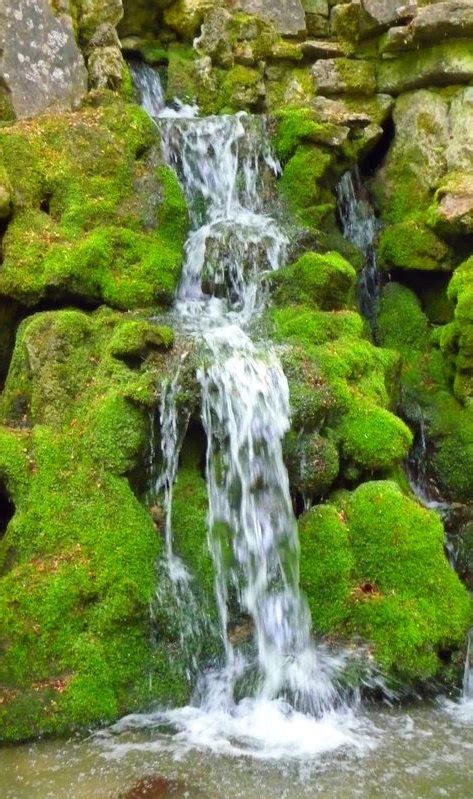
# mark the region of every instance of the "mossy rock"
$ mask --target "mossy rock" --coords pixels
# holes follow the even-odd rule
[[[186,685],[164,655],[176,645],[161,629],[155,649],[150,644],[152,631],[149,608],[156,591],[156,561],[162,545],[148,509],[134,496],[127,477],[143,460],[148,443],[148,417],[155,406],[157,387],[166,372],[166,353],[172,343],[172,331],[104,309],[91,315],[75,310],[44,312],[28,318],[21,324],[1,404],[0,453],[0,477],[16,509],[0,544],[0,638],[2,650],[0,719],[2,741],[16,741],[44,734],[60,734],[108,722],[157,698],[167,701],[186,699]]]
[[[445,243],[423,224],[414,220],[411,220],[392,225],[383,230],[380,237],[378,252],[380,265],[385,269],[395,268],[426,271],[431,270],[450,270],[452,266],[448,256],[449,250]]]
[[[297,223],[311,229],[317,229],[323,222],[326,217],[334,214],[336,204],[334,196],[328,187],[330,174],[334,164],[334,154],[315,146],[301,145],[295,152],[286,164],[279,182],[280,191]]]
[[[288,470],[290,485],[292,491],[301,495],[307,500],[315,500],[327,495],[330,488],[336,479],[339,471],[339,458],[336,445],[330,440],[317,434],[298,434],[291,431],[284,440],[284,461]]]
[[[444,532],[438,516],[404,495],[395,483],[382,481],[363,484],[341,500],[340,506],[325,505],[314,508],[301,517],[299,524],[301,548],[301,585],[308,598],[315,629],[330,636],[361,637],[371,645],[376,660],[388,677],[411,687],[434,678],[456,681],[463,661],[463,646],[471,618],[471,604],[467,593],[446,559],[443,548]]]
[[[105,301],[111,306],[127,309],[171,303],[180,275],[183,245],[187,234],[188,222],[185,201],[176,176],[161,160],[157,130],[142,109],[115,99],[113,103],[74,114],[47,116],[5,128],[0,132],[0,151],[12,185],[13,215],[4,237],[4,258],[0,284],[0,294],[30,307],[42,302],[78,301],[93,306]]]
[[[313,306],[322,310],[331,310],[342,309],[349,304],[352,298],[356,277],[356,272],[349,262],[337,252],[329,252],[322,254],[311,252],[307,252],[293,264],[275,273],[271,280],[275,287],[274,300],[280,305],[295,303]]]

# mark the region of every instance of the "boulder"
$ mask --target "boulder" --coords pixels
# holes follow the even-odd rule
[[[77,106],[87,92],[87,73],[82,55],[75,40],[71,16],[62,13],[55,15],[47,0],[4,0],[0,9],[0,51],[2,55],[0,69],[0,81],[8,91],[13,111],[17,118],[29,117],[51,108],[66,109]]]
[[[260,17],[273,23],[277,31],[281,34],[287,36],[297,36],[306,33],[306,24],[304,10],[303,6],[300,0],[233,0],[230,4],[232,9],[244,11],[250,14]]]
[[[439,43],[442,39],[459,38],[465,38],[473,35],[473,5],[471,0],[447,0],[443,2],[432,3],[419,9],[417,13],[409,24],[401,27],[394,27],[387,31],[380,48],[382,52],[391,52],[414,49],[427,43]]]

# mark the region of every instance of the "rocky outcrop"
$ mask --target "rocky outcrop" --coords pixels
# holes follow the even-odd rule
[[[86,94],[87,86],[87,75],[82,54],[75,40],[71,17],[65,12],[64,3],[59,4],[55,10],[47,0],[1,0],[0,13],[0,81],[7,93],[14,115],[18,118],[28,117],[52,108],[69,109],[77,106]]]
[[[230,8],[241,10],[260,18],[267,20],[273,24],[277,32],[286,36],[297,36],[306,33],[306,25],[303,5],[300,0],[231,0],[230,4]]]

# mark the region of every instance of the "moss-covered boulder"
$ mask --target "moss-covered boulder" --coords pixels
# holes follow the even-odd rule
[[[165,657],[173,633],[161,628],[155,648],[151,646],[150,606],[156,590],[156,559],[162,545],[150,513],[132,492],[128,477],[143,461],[147,446],[147,422],[165,366],[165,354],[172,342],[172,332],[104,309],[92,315],[73,310],[42,313],[25,319],[20,328],[1,404],[0,451],[0,480],[14,506],[14,514],[0,543],[0,643],[2,654],[0,669],[1,740],[19,740],[41,734],[61,733],[107,722],[149,700],[150,678],[153,682],[153,698],[184,698],[185,685]]]
[[[427,467],[437,482],[441,492],[457,501],[470,501],[473,491],[473,410],[471,405],[460,402],[452,393],[452,387],[462,400],[466,399],[469,384],[468,355],[465,362],[465,371],[456,372],[456,362],[459,355],[459,325],[454,321],[434,331],[413,290],[392,282],[383,289],[377,323],[378,339],[382,345],[397,350],[402,358],[399,376],[399,409],[403,416],[415,426],[424,425],[426,435],[430,442]],[[468,324],[461,327],[468,337]],[[457,287],[461,282],[461,271],[459,276]],[[455,287],[450,296],[455,297]],[[471,303],[467,302],[465,307],[470,308]]]
[[[396,484],[388,481],[361,484],[353,493],[343,496],[338,503],[315,507],[302,516],[299,523],[301,550],[301,585],[308,598],[315,629],[324,634],[361,637],[371,644],[375,659],[390,678],[411,685],[435,678],[455,680],[462,667],[464,641],[471,619],[471,604],[467,593],[445,557],[443,548],[444,532],[438,516],[403,494]]]
[[[11,185],[13,213],[3,239],[3,262],[0,277],[0,295],[31,307],[43,302],[76,301],[93,306],[104,301],[117,308],[126,309],[171,303],[180,275],[183,245],[187,231],[187,212],[181,189],[174,174],[161,160],[157,130],[144,112],[116,98],[98,108],[88,108],[77,114],[45,116],[32,122],[3,128],[0,134],[0,156]]]
[[[293,304],[298,303],[326,310],[342,309],[348,305],[352,299],[354,286],[356,278],[356,272],[349,262],[336,252],[329,252],[322,254],[311,252],[307,252],[293,264],[275,273],[273,277],[273,281],[275,288],[275,300],[280,305]]]

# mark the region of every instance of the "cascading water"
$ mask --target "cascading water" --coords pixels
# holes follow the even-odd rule
[[[194,706],[159,714],[155,720],[174,724],[189,741],[231,751],[251,742],[257,751],[312,754],[352,741],[349,730],[354,721],[345,707],[344,728],[333,722],[334,709],[344,706],[331,678],[340,661],[312,643],[310,613],[299,587],[299,544],[282,452],[282,439],[289,426],[289,390],[278,356],[270,345],[253,343],[248,330],[265,305],[264,273],[283,265],[287,241],[276,222],[262,211],[261,192],[264,172],[278,170],[267,143],[263,119],[243,115],[195,118],[195,109],[164,110],[159,106],[152,109],[161,131],[165,159],[177,170],[188,201],[192,229],[186,245],[183,273],[175,304],[173,324],[202,348],[202,363],[197,375],[201,388],[203,425],[207,437],[208,541],[215,568],[215,588],[224,652],[224,665],[204,671],[198,679]],[[157,487],[165,489],[167,570],[182,600],[191,583],[189,575],[172,549],[172,486],[176,476],[180,444],[174,399],[179,375],[164,391],[161,412],[164,469]],[[243,647],[235,646],[228,633],[230,595],[237,598],[240,613],[250,618],[254,641]],[[151,90],[147,79],[135,78],[137,85],[146,89],[146,105],[161,92]],[[191,634],[184,624],[182,637]],[[192,618],[192,598],[188,609]]]
[[[361,251],[364,257],[364,263],[358,285],[358,294],[361,313],[373,327],[376,320],[381,285],[379,272],[377,266],[376,253],[374,243],[378,228],[377,221],[370,204],[365,197],[358,168],[347,172],[340,178],[336,188],[339,211],[344,237]]]

